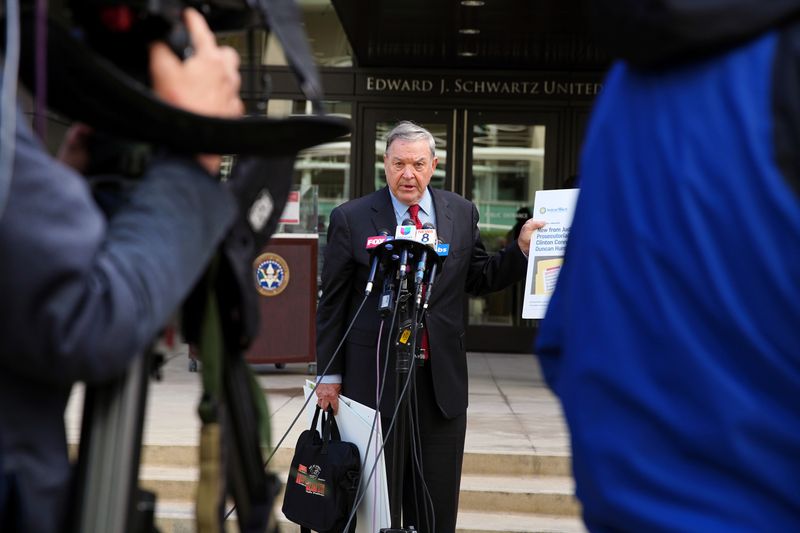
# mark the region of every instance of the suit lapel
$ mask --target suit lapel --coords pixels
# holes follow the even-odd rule
[[[440,242],[451,244],[454,234],[454,216],[450,203],[445,196],[439,192],[435,192],[433,188],[429,188],[432,194],[436,214],[437,236]],[[439,288],[434,290],[431,296],[431,304],[435,304],[439,299],[442,286],[440,282]],[[442,275],[442,271],[439,271],[438,277]],[[443,268],[447,268],[445,261]]]
[[[454,233],[454,223],[453,214],[448,200],[441,194],[437,192],[432,188],[428,188],[432,195],[434,207],[436,214],[437,228],[437,235],[439,240],[444,243],[451,243]]]
[[[397,224],[393,206],[387,186],[375,193],[371,207],[372,211],[371,218],[373,225],[373,235],[377,235],[380,229],[384,229],[388,231],[390,235],[394,235]]]

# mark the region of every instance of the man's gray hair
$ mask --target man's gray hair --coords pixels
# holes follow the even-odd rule
[[[387,136],[385,154],[388,154],[389,148],[394,141],[398,140],[408,141],[427,140],[429,145],[432,159],[435,159],[435,140],[432,134],[426,129],[410,121],[401,121],[391,130]]]

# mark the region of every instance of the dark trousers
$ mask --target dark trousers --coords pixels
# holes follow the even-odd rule
[[[444,418],[436,403],[429,364],[415,370],[415,393],[409,400],[415,423],[407,419],[405,438],[405,465],[403,485],[403,527],[413,526],[422,533],[451,533],[455,531],[459,496],[466,425],[466,413],[451,419]],[[385,451],[390,495],[394,489],[391,466],[393,441],[391,437]],[[411,449],[412,436],[421,441],[421,449],[414,454]],[[388,429],[391,419],[383,418],[382,422],[384,430]],[[418,461],[421,465],[423,476],[419,476]]]

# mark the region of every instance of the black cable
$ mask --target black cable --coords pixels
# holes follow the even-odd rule
[[[418,476],[425,499],[423,505],[426,527],[426,531],[436,531],[431,526],[428,513],[428,504],[433,514],[433,505],[431,496],[424,477],[424,471],[421,459],[422,453],[422,434],[419,423],[419,418],[417,388],[416,378],[412,384],[412,392],[408,407],[410,433],[409,444],[410,453],[417,475],[412,476],[412,485],[415,501],[416,516],[418,521],[422,519],[419,507],[419,501],[416,481]],[[424,309],[417,309],[414,318],[415,331],[412,353],[416,354],[416,340],[419,336],[416,331],[423,323]],[[412,365],[416,373],[416,360]],[[433,523],[435,527],[435,517]]]
[[[417,464],[427,503],[430,505],[431,513],[431,521],[433,525],[433,528],[429,528],[429,531],[435,531],[435,512],[431,496],[425,480],[422,463]],[[418,399],[415,395],[414,400],[414,412],[417,425],[417,434],[419,438],[419,453],[422,454],[422,437],[419,425]],[[423,325],[424,316],[426,312],[426,308],[418,309],[419,315],[417,322],[418,325]],[[431,526],[428,522],[427,505],[425,509],[426,521],[426,525]]]
[[[422,483],[423,493],[426,499],[426,504],[424,508],[426,525],[428,527],[427,531],[435,531],[435,512],[431,496],[425,480],[422,461],[415,454],[416,464],[419,475]],[[422,454],[422,433],[419,424],[418,397],[413,397],[414,418],[416,423],[416,431],[418,448],[420,457]],[[430,518],[428,512],[428,506],[430,506]],[[416,444],[413,440],[411,444]],[[430,527],[432,523],[433,527]]]
[[[412,477],[414,497],[414,501],[416,513],[417,527],[421,524],[423,513],[420,513],[419,500],[420,502],[419,494],[424,485],[424,475],[420,459],[421,453],[421,434],[416,407],[417,384],[416,379],[412,386],[412,396],[410,399],[408,407],[408,413],[410,433],[409,444],[411,461],[414,468]],[[431,531],[429,522],[427,519],[427,501],[423,509],[425,517],[426,529],[423,531]],[[419,478],[421,486],[418,492],[417,483]]]
[[[419,466],[416,443],[419,429],[418,425],[415,427],[412,404],[413,404],[416,391],[416,382],[413,382],[411,390],[411,397],[407,406],[407,413],[409,429],[409,446],[411,458],[418,474],[422,476]],[[412,475],[412,491],[414,500],[415,516],[419,522],[421,515],[419,505],[419,500],[417,488],[417,475]],[[430,531],[429,528],[424,531]]]
[[[366,488],[369,484],[376,470],[395,424],[402,401],[409,392],[409,385],[415,372],[416,364],[412,357],[411,368],[392,416],[389,427],[365,483],[359,485],[356,495],[356,499],[347,522],[343,530],[347,531],[355,516],[358,508],[366,493]],[[385,363],[373,421],[365,450],[369,449],[380,414],[380,405],[385,387],[388,372],[390,344],[394,335],[387,335],[387,342],[385,350]],[[315,388],[326,374],[335,359],[361,311],[369,295],[366,293],[328,364],[315,381]],[[264,467],[265,469],[304,411],[313,395],[309,395],[286,431],[265,462]],[[432,515],[434,513],[432,501],[429,490],[423,476],[420,462],[414,449],[415,463],[420,476],[427,502],[430,506]],[[396,319],[400,301],[399,295],[395,302],[389,329],[391,331]],[[426,309],[422,309],[415,325],[421,323]],[[235,504],[224,516],[225,521],[236,509]],[[414,334],[412,344],[412,354],[416,351],[416,336]],[[427,504],[425,508],[426,526],[428,523]],[[366,469],[366,455],[361,470]],[[411,407],[409,403],[409,415],[411,419]],[[417,435],[419,435],[419,426],[417,421]],[[431,523],[435,524],[435,515]],[[360,490],[363,485],[364,490]]]
[[[357,492],[354,505],[344,530],[347,530],[365,494],[366,488],[368,486],[381,459],[383,451],[389,439],[397,417],[398,411],[411,379],[412,373],[410,372],[402,392],[399,397],[392,416],[390,424],[378,453],[375,458],[374,462],[367,480],[363,485],[365,489],[362,493],[360,490],[361,484]],[[387,341],[384,360],[385,360],[384,370],[376,407],[376,411],[368,441],[368,447],[372,439],[378,416],[380,416],[380,402],[382,398],[388,372],[390,347],[395,335],[387,335]],[[397,315],[401,299],[400,295],[401,289],[398,293],[392,315],[389,331],[392,331]],[[363,473],[366,468],[366,456],[362,468]]]
[[[378,454],[367,479],[366,484],[368,485],[374,474],[381,456],[390,436],[398,415],[399,408],[403,399],[408,392],[411,379],[413,375],[413,369],[409,373],[392,415],[391,422],[388,430]],[[363,492],[360,498],[355,503],[343,531],[347,531],[356,513],[358,506],[363,498],[364,494]]]
[[[389,361],[388,355],[393,335],[389,334],[387,337],[384,360],[385,362],[380,386],[378,390],[378,396],[376,400],[376,404],[375,413],[367,443],[365,449],[368,450],[373,438],[377,424],[378,417],[380,417],[380,405],[383,395],[388,373]],[[354,498],[355,502],[353,512],[356,512],[357,508],[364,496],[372,476],[363,485],[363,492],[360,484]],[[388,331],[392,332],[399,308],[400,298],[396,298]],[[380,460],[383,448],[382,446],[375,458],[375,463],[372,469],[376,468]],[[365,456],[361,468],[362,474],[366,469],[367,457]]]
[[[383,373],[378,395],[378,402],[376,405],[376,416],[379,412],[380,402],[382,399],[385,387],[389,364],[389,354],[394,335],[387,335],[386,344],[384,351],[384,361],[385,361]],[[395,307],[392,314],[392,318],[389,325],[388,331],[392,332],[396,321],[399,308],[399,298],[395,302]]]
[[[318,385],[323,378],[334,361],[346,339],[356,320],[360,314],[369,295],[365,295],[332,356],[329,362],[315,381],[314,388]],[[314,395],[312,392],[305,401],[291,423],[289,427],[274,448],[272,452],[265,462],[262,468],[266,469],[268,465],[284,440],[285,440],[304,411],[309,402]],[[223,521],[227,520],[237,507],[234,504],[231,509],[224,516]]]
[[[362,486],[368,486],[380,461],[384,449],[390,437],[398,415],[399,408],[402,404],[405,397],[409,392],[409,384],[413,382],[413,378],[416,371],[416,362],[413,356],[416,351],[416,340],[417,336],[416,333],[412,335],[412,358],[410,370],[407,378],[394,410],[389,428],[384,436],[384,440],[372,466],[366,482]],[[363,492],[357,491],[355,503],[347,522],[343,530],[347,531],[351,523],[364,496]],[[386,372],[388,366],[388,357],[389,343],[394,336],[390,335],[387,339],[386,358],[383,380],[385,384]],[[421,474],[420,474],[425,494],[433,512],[432,498]],[[398,292],[392,320],[392,326],[394,321],[401,298]],[[373,421],[373,431],[379,412],[380,402],[376,408],[375,418]],[[420,312],[420,318],[415,324],[415,330],[417,324],[421,323],[424,313],[424,309]],[[382,397],[383,389],[383,383],[379,397]],[[363,472],[366,465],[366,459],[361,471]],[[372,432],[371,430],[369,442],[371,442]],[[419,434],[419,426],[417,426],[417,431]],[[426,511],[426,524],[427,522],[427,509]],[[410,410],[410,402],[408,407]]]
[[[165,358],[163,362],[162,366],[165,366],[172,361],[177,358],[186,356],[186,354],[180,353],[177,353]]]
[[[405,448],[404,443],[400,443],[402,450],[396,450],[396,453],[408,453],[412,460],[417,475],[412,475],[412,490],[417,520],[421,519],[422,513],[420,513],[417,480],[419,479],[425,500],[423,509],[427,531],[436,531],[430,528],[431,523],[428,518],[428,503],[433,513],[433,505],[427,485],[424,478],[424,474],[420,458],[422,454],[421,447],[421,434],[416,406],[418,405],[416,376],[417,368],[416,359],[418,330],[425,309],[415,312],[411,351],[412,355],[409,377],[411,385],[407,407],[408,424],[409,430],[408,449]],[[419,319],[415,315],[420,312]],[[405,472],[398,473],[404,476]]]
[[[365,494],[365,491],[371,480],[379,463],[395,423],[402,400],[408,392],[408,388],[416,366],[412,359],[412,366],[394,410],[389,428],[376,457],[367,480],[363,485],[365,489],[361,491],[361,483],[356,494],[356,500],[344,530],[347,531]],[[368,449],[375,431],[378,416],[380,416],[380,402],[382,398],[387,378],[389,362],[388,354],[393,335],[387,335],[386,355],[384,368],[374,417],[366,448]],[[363,299],[328,364],[318,376],[314,386],[315,388],[326,374],[335,359],[367,300],[369,294],[366,294]],[[313,395],[309,395],[286,431],[265,462],[264,467],[265,469],[304,411]],[[393,310],[389,332],[395,323],[400,301],[399,295]],[[236,504],[225,514],[224,521],[236,510]],[[366,466],[366,456],[362,468],[362,473]],[[416,340],[416,334],[413,343],[415,348]],[[425,490],[429,497],[427,486],[426,485]]]
[[[35,42],[34,109],[34,117],[33,128],[36,133],[44,142],[47,138],[46,104],[47,100],[47,60],[48,48],[47,44],[48,34],[47,24],[48,10],[48,0],[35,0],[35,27],[34,34]]]
[[[362,301],[357,310],[337,347],[334,352],[329,362],[318,377],[314,384],[314,389],[318,385],[329,369],[339,352],[362,309],[367,299],[366,295],[362,300]],[[274,448],[273,452],[268,458],[264,465],[265,468],[289,433],[300,416],[301,416],[310,400],[315,395],[311,394],[306,400],[295,417],[287,430]]]
[[[0,89],[0,116],[2,120],[0,126],[0,220],[7,205],[10,192],[11,177],[14,157],[16,129],[16,95],[20,48],[19,11],[19,4],[17,0],[6,0],[6,42],[3,68],[2,89]]]

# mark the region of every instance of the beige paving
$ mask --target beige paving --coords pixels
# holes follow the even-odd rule
[[[543,383],[536,358],[526,354],[502,354],[468,353],[470,388],[466,451],[473,453],[509,453],[569,456],[569,437],[558,402]],[[188,358],[185,346],[179,346],[170,354],[160,382],[152,382],[149,390],[144,439],[145,444],[165,446],[194,446],[197,442],[199,427],[196,408],[200,393],[199,373],[188,372]],[[304,381],[310,378],[307,364],[289,364],[280,370],[271,365],[258,366],[259,381],[266,392],[272,417],[273,444],[277,444],[288,430],[281,448],[292,448],[305,424],[303,417],[290,429],[303,403],[302,388]],[[82,387],[76,386],[66,413],[69,442],[76,442],[79,434],[82,393]]]

